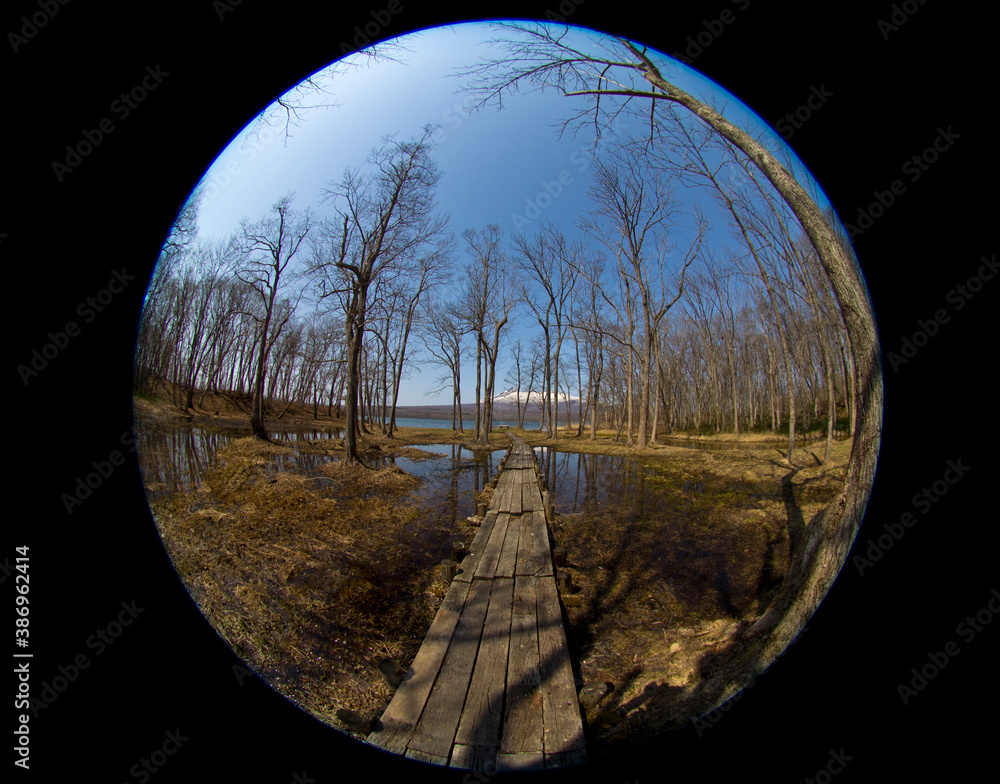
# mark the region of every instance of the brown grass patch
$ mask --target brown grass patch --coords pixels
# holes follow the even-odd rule
[[[223,449],[202,490],[177,494],[153,505],[154,516],[170,556],[189,592],[221,636],[262,677],[320,720],[343,727],[335,717],[337,708],[350,708],[369,716],[379,715],[392,695],[376,669],[380,657],[396,658],[406,666],[415,654],[445,591],[433,569],[416,570],[414,552],[403,533],[420,512],[406,502],[406,492],[419,481],[395,467],[376,471],[331,462],[323,467],[327,487],[293,472],[270,472],[267,457],[292,450],[246,437]]]
[[[740,633],[762,614],[786,575],[795,542],[808,521],[828,503],[842,487],[850,446],[836,443],[830,465],[817,465],[809,453],[799,453],[811,466],[791,469],[779,453],[743,451],[709,452],[667,447],[642,453],[636,458],[647,470],[638,488],[590,513],[558,514],[553,525],[555,541],[568,549],[567,569],[573,577],[574,592],[563,597],[569,624],[568,633],[585,682],[610,682],[615,688],[589,717],[595,753],[615,741],[649,741],[650,731],[696,718],[685,713],[685,697],[723,658],[736,652]]]

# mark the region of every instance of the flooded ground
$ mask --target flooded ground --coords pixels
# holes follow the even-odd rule
[[[457,538],[469,543],[476,529],[469,519],[504,450],[473,451],[459,444],[387,445],[362,453],[369,468],[348,469],[341,462],[340,429],[274,433],[271,445],[248,438],[246,431],[216,430],[191,424],[167,425],[137,421],[138,451],[148,495],[161,537],[187,589],[222,636],[263,677],[309,712],[340,729],[335,710],[345,708],[379,716],[392,694],[377,670],[380,659],[391,658],[406,666],[416,652],[445,592],[436,568]],[[581,681],[612,683],[612,690],[588,721],[589,745],[649,732],[651,713],[683,715],[683,692],[710,671],[712,658],[724,654],[738,628],[759,616],[784,577],[791,553],[809,518],[836,494],[842,475],[835,466],[790,470],[772,443],[760,449],[664,449],[642,456],[565,452],[542,445],[535,448],[556,513],[551,525],[556,545],[565,547],[574,588],[562,592],[572,652]]]
[[[352,469],[341,462],[343,452],[337,429],[274,433],[270,445],[248,437],[247,432],[137,418],[137,449],[149,501],[160,536],[184,585],[211,624],[243,660],[274,687],[321,720],[338,727],[336,709],[348,708],[372,715],[381,713],[391,694],[377,668],[384,657],[407,663],[417,651],[446,588],[438,577],[440,560],[451,555],[452,540],[470,541],[477,494],[488,485],[504,450],[472,451],[458,444],[394,447],[363,452],[365,467]]]

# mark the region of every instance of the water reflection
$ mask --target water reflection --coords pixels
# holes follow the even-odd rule
[[[635,504],[637,514],[654,513],[659,506],[662,495],[655,486],[647,493],[646,482],[647,478],[663,473],[655,468],[642,466],[633,458],[628,456],[562,452],[546,447],[535,447],[535,453],[553,504],[564,513],[589,511],[608,503],[620,505],[624,498]]]
[[[423,454],[407,456],[389,455],[376,451],[362,453],[361,459],[373,469],[394,466],[423,480],[410,497],[427,512],[420,526],[452,529],[458,521],[475,514],[475,495],[488,484],[505,450],[475,452],[460,444],[430,444],[414,447]],[[151,500],[177,492],[184,492],[202,487],[206,473],[215,462],[217,453],[234,440],[249,436],[246,431],[215,431],[191,425],[162,429],[140,422],[136,426],[137,451],[147,493]],[[291,447],[295,451],[267,456],[266,473],[293,471],[314,478],[316,489],[334,484],[320,473],[321,465],[340,459],[335,456],[297,450],[295,444],[341,438],[343,431],[338,428],[327,431],[313,430],[271,433],[273,442]]]

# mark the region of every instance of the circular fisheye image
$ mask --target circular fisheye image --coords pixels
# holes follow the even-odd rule
[[[148,500],[164,545],[188,593],[233,651],[273,688],[326,724],[389,752],[442,766],[489,772],[573,767],[702,721],[750,684],[798,637],[838,574],[860,523],[876,468],[882,413],[880,351],[869,297],[846,232],[822,190],[781,137],[735,97],[681,63],[634,40],[554,23],[496,22],[428,29],[346,55],[262,111],[224,150],[193,191],[165,241],[146,295],[135,354],[134,399],[138,451]]]

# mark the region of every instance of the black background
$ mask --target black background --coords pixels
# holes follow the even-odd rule
[[[461,779],[451,773],[375,753],[313,719],[252,677],[241,685],[231,668],[239,663],[185,594],[156,535],[133,456],[69,516],[60,497],[114,449],[131,423],[131,356],[143,292],[161,243],[181,203],[217,154],[256,113],[297,81],[327,64],[384,3],[342,6],[244,0],[221,20],[212,2],[152,4],[74,1],[64,6],[17,52],[3,41],[5,183],[0,243],[14,346],[10,361],[7,543],[0,557],[14,560],[14,545],[30,545],[32,686],[38,691],[83,652],[92,664],[31,723],[31,772],[14,769],[19,779],[137,781],[128,771],[176,729],[188,738],[152,781],[293,781],[293,773],[326,783],[351,778]],[[929,1],[885,40],[876,23],[893,13],[892,3],[830,4],[712,2],[645,6],[588,0],[570,18],[578,24],[630,35],[670,54],[727,7],[737,18],[693,63],[772,123],[804,102],[814,85],[834,95],[790,141],[848,223],[898,178],[908,189],[855,243],[871,292],[885,352],[893,351],[940,307],[953,317],[898,373],[885,364],[884,432],[878,473],[854,555],[912,508],[911,496],[943,476],[947,460],[960,460],[972,469],[863,577],[850,560],[803,636],[702,738],[692,728],[663,737],[645,753],[620,756],[545,778],[619,782],[676,777],[725,780],[746,775],[773,781],[803,781],[825,765],[832,749],[853,757],[837,780],[925,777],[950,769],[959,780],[977,771],[995,737],[997,619],[969,642],[955,631],[961,620],[986,606],[997,583],[994,443],[997,280],[992,280],[958,313],[945,297],[995,253],[995,132],[989,132],[996,60],[985,55],[996,20],[973,3]],[[50,164],[109,112],[110,103],[158,63],[170,76],[60,184]],[[75,308],[123,267],[137,278],[26,386],[17,368],[76,315]],[[450,20],[545,16],[538,3],[441,6],[413,1],[384,30],[385,37]],[[896,687],[952,640],[961,653],[904,707]],[[960,135],[951,148],[912,185],[901,171],[905,161],[931,144],[942,127]],[[133,599],[145,611],[100,657],[85,641]],[[5,5],[0,33],[18,32],[38,3]],[[13,577],[6,577],[4,597],[13,597]]]

